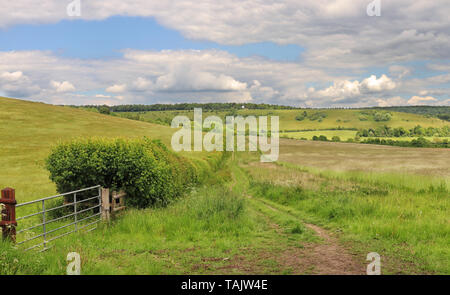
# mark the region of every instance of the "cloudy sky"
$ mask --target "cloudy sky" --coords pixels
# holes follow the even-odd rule
[[[314,107],[349,107],[403,105],[450,105],[450,0],[380,0],[381,16],[368,16],[367,7],[372,0],[289,0],[283,1],[261,0],[108,0],[0,0],[0,95],[58,104],[101,104],[201,102],[239,102],[270,103]],[[78,16],[77,1],[82,5]]]

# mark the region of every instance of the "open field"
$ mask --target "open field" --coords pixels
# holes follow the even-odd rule
[[[303,141],[287,139],[280,139],[280,154],[279,161],[292,163],[303,166],[330,169],[339,171],[382,172],[400,172],[406,174],[436,175],[446,177],[450,177],[450,151],[446,149],[414,148],[405,148],[376,145],[367,145],[352,143],[341,143],[325,142]]]
[[[65,141],[79,137],[120,137],[133,138],[147,136],[153,139],[160,139],[166,144],[170,144],[171,135],[174,130],[166,126],[157,125],[84,111],[68,107],[63,107],[6,98],[0,98],[0,135],[3,143],[0,147],[0,166],[3,167],[0,172],[0,187],[14,187],[17,191],[17,198],[22,201],[43,197],[55,194],[55,185],[48,179],[48,174],[44,167],[44,161],[53,145],[61,141]],[[189,153],[186,155],[200,158],[206,155],[199,153]]]
[[[311,131],[289,132],[281,132],[279,137],[285,138],[296,139],[300,139],[305,138],[312,141],[313,136],[318,136],[322,135],[326,136],[328,140],[331,140],[333,136],[338,136],[341,141],[346,141],[349,139],[354,139],[356,135],[357,131],[347,130],[319,130],[315,131]],[[411,141],[412,139],[416,139],[419,137],[364,137],[363,140],[368,139],[375,139],[377,138],[381,140],[383,139],[387,140],[402,141]],[[432,142],[437,141],[450,140],[450,137],[428,137],[424,136],[425,139]]]
[[[310,109],[288,110],[252,110],[244,109],[242,110],[211,112],[203,112],[203,116],[216,115],[223,119],[226,115],[235,116],[237,115],[246,116],[252,115],[257,116],[279,116],[280,124],[280,131],[293,130],[297,131],[304,130],[322,130],[338,128],[374,128],[385,125],[391,127],[403,127],[409,129],[419,125],[423,127],[441,127],[450,125],[450,123],[436,118],[428,118],[421,115],[397,112],[391,112],[392,118],[388,121],[376,121],[371,117],[363,114],[368,110],[362,109],[357,110],[329,109],[312,110]],[[132,112],[126,113],[117,113],[121,115],[139,116],[143,121],[152,122],[169,125],[173,118],[178,115],[188,116],[191,120],[193,117],[193,111],[153,111],[149,112],[134,113]],[[302,114],[307,111],[308,116],[314,118],[314,114],[324,114],[325,118],[312,120],[307,117],[301,121],[296,120],[297,116]]]
[[[368,139],[375,139],[377,138],[381,140],[385,139],[385,140],[404,141],[409,141],[413,139],[417,139],[419,137],[369,137],[365,138],[364,136],[363,140]],[[450,140],[450,137],[430,137],[424,136],[425,139],[432,142],[437,142],[445,140]]]
[[[279,163],[260,163],[257,153],[239,153],[225,161],[209,182],[186,193],[186,197],[165,208],[130,209],[124,212],[110,224],[103,224],[95,231],[70,235],[54,242],[54,247],[43,253],[23,252],[5,243],[0,243],[0,274],[64,274],[66,267],[66,254],[75,250],[82,255],[82,273],[87,274],[364,274],[367,253],[375,251],[382,255],[382,272],[386,274],[449,273],[450,230],[449,226],[450,156],[448,149],[410,148],[344,143],[320,142],[281,139]],[[0,134],[5,141],[1,148],[0,163],[4,168],[0,174],[0,185],[15,187],[19,202],[55,194],[55,186],[49,179],[43,163],[53,144],[76,137],[143,137],[159,138],[167,145],[174,130],[169,127],[130,120],[76,109],[0,98]],[[197,159],[207,159],[219,154],[201,153],[183,153]]]
[[[368,253],[372,251],[379,253],[382,257],[384,273],[450,273],[450,267],[450,229],[449,225],[450,205],[449,195],[450,185],[448,178],[410,176],[396,173],[386,174],[374,173],[370,174],[328,171],[305,168],[291,164],[266,164],[248,162],[243,166],[251,178],[253,195],[264,200],[276,208],[297,216],[305,222],[317,224],[339,234],[342,241],[346,242],[356,252]]]
[[[328,140],[331,140],[333,136],[337,136],[339,137],[341,141],[345,141],[351,138],[353,139],[358,131],[346,130],[321,130],[319,131],[311,131],[289,132],[282,132],[280,133],[280,137],[286,138],[299,139],[305,138],[309,140],[312,140],[313,136],[318,136],[322,135],[326,136]]]

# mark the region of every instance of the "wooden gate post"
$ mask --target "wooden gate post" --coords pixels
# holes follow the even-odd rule
[[[0,225],[2,229],[2,236],[4,240],[8,238],[15,243],[16,235],[16,228],[17,224],[16,220],[15,211],[16,202],[15,197],[15,190],[11,188],[6,188],[1,191],[0,205],[1,203],[3,208],[1,211],[1,217]]]
[[[107,188],[102,188],[101,191],[102,204],[101,209],[102,210],[101,212],[102,220],[106,220],[109,221],[110,217],[110,206],[109,189]]]

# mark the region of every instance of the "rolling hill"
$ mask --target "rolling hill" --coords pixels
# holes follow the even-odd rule
[[[280,120],[280,131],[327,130],[341,128],[348,129],[375,128],[381,126],[412,128],[418,125],[425,127],[441,127],[450,125],[449,122],[444,121],[437,118],[423,116],[419,114],[415,114],[389,111],[391,117],[389,121],[375,121],[373,114],[376,110],[366,109],[317,109],[281,110],[263,109],[259,110],[245,109],[240,110],[218,111],[211,111],[203,112],[203,116],[213,115],[217,115],[222,118],[230,115],[235,116],[239,115],[244,116],[254,115],[255,116],[279,116]],[[179,115],[185,115],[193,119],[193,111],[160,111],[138,112],[119,112],[120,115],[131,118],[161,124],[169,125],[173,117]],[[301,116],[306,112],[307,116],[301,120],[295,118]]]
[[[106,137],[140,137],[147,136],[154,139],[161,139],[165,144],[170,143],[170,138],[173,130],[169,127],[141,122],[65,107],[0,97],[0,137],[2,141],[0,148],[0,188],[11,187],[16,189],[17,198],[22,201],[51,195],[56,192],[55,186],[48,178],[48,174],[44,167],[44,161],[53,145],[60,141],[78,137],[89,137],[93,136]]]

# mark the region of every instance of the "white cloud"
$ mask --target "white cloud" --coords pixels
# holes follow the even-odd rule
[[[449,72],[450,19],[448,15],[450,0],[408,0],[382,1],[382,17],[368,17],[365,10],[369,0],[302,1],[244,0],[217,1],[213,0],[175,0],[159,1],[137,0],[82,1],[82,20],[103,20],[113,15],[151,17],[164,26],[177,30],[187,38],[213,41],[220,44],[237,45],[258,42],[273,42],[279,44],[296,44],[304,49],[299,62],[279,62],[255,57],[241,58],[220,50],[172,50],[154,51],[126,50],[123,57],[112,60],[85,60],[64,58],[47,51],[22,51],[0,52],[0,92],[10,96],[23,97],[57,103],[91,103],[95,102],[130,103],[177,102],[181,99],[193,101],[247,101],[315,106],[338,106],[393,105],[406,103],[405,96],[420,103],[439,103],[450,97],[450,75],[445,73],[426,78],[411,78],[415,66],[404,66],[408,61],[429,60],[429,70]],[[0,29],[26,23],[31,24],[54,23],[68,18],[65,7],[71,1],[49,0],[26,0],[12,1],[0,0],[2,8],[0,12]],[[103,88],[116,96],[103,97],[81,96],[73,91],[91,93],[102,92]],[[371,66],[388,68],[389,77],[384,74],[379,78],[371,74]],[[413,99],[417,93],[421,97],[433,97],[438,101]],[[361,74],[368,78],[360,80]]]
[[[59,82],[57,81],[51,81],[50,84],[56,91],[60,93],[67,92],[75,91],[75,86],[71,83],[68,81]]]
[[[106,92],[115,93],[121,93],[125,91],[126,89],[126,84],[116,84],[112,86],[111,86],[107,88],[106,87]]]
[[[17,71],[11,72],[5,71],[0,73],[0,91],[7,96],[20,97],[33,95],[38,93],[41,91],[40,87],[32,82],[30,78],[21,71]]]
[[[157,78],[155,85],[155,89],[160,91],[177,92],[202,91],[239,91],[246,90],[247,84],[236,80],[232,77],[223,74],[215,75],[208,72],[199,71],[195,71],[188,69],[184,70],[180,69]]]
[[[322,69],[307,66],[298,62],[281,62],[255,57],[240,58],[224,51],[214,50],[174,50],[152,51],[126,50],[123,57],[110,60],[83,60],[60,57],[45,51],[26,51],[0,52],[0,91],[10,96],[61,104],[81,104],[102,103],[115,104],[138,103],[215,102],[233,101],[238,102],[251,101],[257,103],[271,103],[309,106],[313,107],[346,106],[366,106],[386,103],[394,104],[389,99],[396,96],[410,97],[415,95],[436,97],[438,101],[430,103],[438,103],[446,99],[450,93],[443,84],[441,88],[426,86],[445,79],[439,78],[432,82],[430,78],[401,80],[394,80],[386,75],[379,77],[370,74],[360,81],[350,76],[332,76]],[[77,89],[66,92],[57,92],[55,86],[62,86],[64,82],[52,85],[51,81],[61,81],[61,76]],[[325,85],[330,82],[334,83],[327,87],[309,87],[309,85]],[[101,94],[109,97],[96,97],[95,92]]]
[[[153,82],[150,80],[146,79],[142,77],[138,77],[136,81],[133,82],[133,84],[134,90],[139,91],[143,91],[151,89],[153,85]]]
[[[213,41],[223,44],[241,44],[270,41],[280,44],[297,44],[307,49],[303,56],[305,64],[326,67],[358,68],[362,66],[377,65],[382,63],[434,58],[441,59],[450,59],[450,53],[448,49],[450,20],[448,16],[450,5],[449,0],[408,0],[382,1],[382,17],[367,17],[366,12],[367,0],[304,1],[292,0],[281,1],[265,0],[231,0],[227,1],[203,0],[150,1],[146,0],[105,0],[82,1],[82,12],[81,19],[92,20],[102,20],[114,15],[148,17],[153,17],[163,25],[179,31],[188,38]],[[66,13],[66,6],[71,1],[49,0],[22,0],[4,3],[0,12],[0,28],[25,23],[51,23],[70,18]]]
[[[350,81],[344,80],[346,81],[335,81],[332,86],[329,87],[323,90],[320,90],[316,92],[312,95],[318,95],[319,97],[340,98],[348,97],[352,96],[356,96],[361,94],[360,89],[360,83],[356,80],[352,82]],[[311,91],[310,92],[314,93],[314,88],[313,88],[309,90]]]
[[[5,72],[1,73],[0,78],[1,80],[9,82],[15,82],[25,78],[25,77],[21,71],[18,71],[14,72]]]
[[[427,64],[428,68],[437,71],[450,71],[450,64],[448,63],[442,63],[440,64]]]
[[[385,99],[377,99],[376,101],[380,107],[395,106],[403,106],[407,104],[407,100],[399,96],[394,96],[396,97],[393,97]]]
[[[417,105],[428,104],[431,102],[436,102],[437,100],[436,98],[429,96],[423,97],[417,96],[413,96],[408,100],[408,104],[413,105]]]
[[[335,102],[343,101],[349,99],[356,99],[370,94],[377,93],[387,92],[394,89],[397,85],[390,78],[383,74],[378,80],[375,75],[371,75],[370,77],[365,79],[361,83],[357,80],[352,81],[346,80],[336,81],[330,86],[322,90],[317,90],[312,87],[308,89],[308,97],[328,98]]]
[[[109,95],[100,94],[96,94],[95,97],[98,98],[111,98],[111,96]]]
[[[383,74],[378,80],[375,75],[371,75],[370,77],[365,79],[361,82],[360,86],[364,93],[365,92],[379,92],[387,90],[391,90],[395,88],[396,86],[395,82],[393,82],[390,78]]]
[[[399,79],[401,79],[405,77],[410,75],[412,71],[410,67],[403,66],[399,65],[394,65],[389,67],[389,73],[394,76],[395,76]]]

